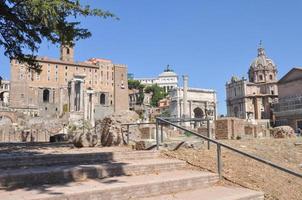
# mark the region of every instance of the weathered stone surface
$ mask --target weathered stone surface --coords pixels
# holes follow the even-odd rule
[[[296,137],[294,129],[289,126],[280,126],[273,128],[273,130],[271,131],[271,135],[275,138],[283,138],[292,137]]]
[[[98,141],[98,139],[97,135],[90,133],[92,132],[88,132],[86,133],[77,133],[73,139],[73,142],[74,146],[79,148],[84,147],[92,147],[96,146],[96,145]]]
[[[121,125],[127,123],[133,123],[137,121],[138,121],[139,117],[135,112],[131,111],[121,111],[123,112],[116,113],[108,117],[106,117],[102,120],[96,122],[97,126],[96,127],[96,131],[100,138],[100,144],[103,146],[117,146],[123,144],[121,143],[126,143],[126,133],[127,135],[126,127]],[[136,129],[132,129],[128,131],[132,134],[129,135],[132,137],[138,137],[139,130],[138,130],[137,126]]]

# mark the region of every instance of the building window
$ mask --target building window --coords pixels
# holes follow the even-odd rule
[[[50,93],[48,89],[44,89],[43,92],[43,102],[49,102],[49,97]]]
[[[70,54],[70,49],[68,47],[66,50],[67,54]]]
[[[270,80],[273,80],[273,76],[271,75],[269,75]]]
[[[68,70],[68,66],[65,66],[65,70]]]
[[[103,105],[105,104],[105,94],[103,92],[100,96],[100,104]]]
[[[271,94],[274,95],[274,90],[271,90]]]
[[[263,79],[263,76],[261,74],[259,77],[260,81],[264,80]]]

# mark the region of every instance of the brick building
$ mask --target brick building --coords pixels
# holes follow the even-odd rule
[[[61,116],[66,113],[83,116],[89,120],[98,119],[103,117],[116,111],[124,110],[128,110],[128,94],[127,69],[125,65],[113,64],[110,60],[93,58],[84,62],[74,62],[74,48],[66,46],[61,46],[60,60],[56,59],[51,59],[44,57],[37,58],[38,63],[42,66],[42,71],[40,74],[29,69],[26,65],[15,60],[11,60],[11,83],[10,106],[11,108],[25,112],[29,114],[47,117],[56,117]]]
[[[274,113],[276,117],[276,125],[288,125],[295,129],[300,128],[302,129],[302,92],[301,88],[302,84],[302,68],[294,68],[289,71],[286,75],[281,78],[278,82],[279,99],[278,103],[274,105]]]

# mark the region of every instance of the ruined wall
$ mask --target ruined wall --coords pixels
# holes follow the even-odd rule
[[[253,121],[253,122],[242,119],[236,118],[222,118],[215,121],[215,135],[216,139],[231,139],[252,138],[270,137],[268,126],[268,120],[259,120]]]
[[[127,74],[127,70],[126,66],[122,65],[115,65],[114,68],[114,108],[115,112],[126,110],[129,110],[128,85]]]

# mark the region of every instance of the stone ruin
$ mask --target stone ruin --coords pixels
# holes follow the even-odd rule
[[[295,132],[293,128],[289,126],[280,126],[273,128],[271,131],[271,136],[275,138],[287,138],[296,137],[296,136]]]
[[[48,119],[40,117],[32,117],[25,115],[21,113],[17,113],[17,120],[14,124],[13,122],[4,119],[0,120],[0,142],[49,142],[50,136],[63,132],[63,124],[67,124],[69,121],[63,118],[58,119],[56,118]]]
[[[127,123],[134,123],[139,120],[139,116],[135,112],[131,111],[123,111],[116,113],[95,122],[95,127],[89,126],[83,129],[74,130],[69,133],[73,135],[73,142],[74,146],[79,147],[83,147],[104,146],[119,146],[126,143],[126,127],[121,125]],[[131,127],[130,132],[132,132],[131,136],[132,138],[139,137],[140,131],[136,127]]]
[[[245,139],[260,138],[269,137],[270,135],[269,124],[269,120],[259,120],[249,121],[245,119],[236,118],[230,117],[226,117],[218,119],[215,122],[215,138],[218,139]]]

